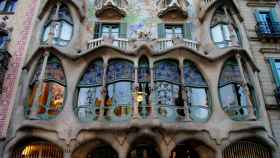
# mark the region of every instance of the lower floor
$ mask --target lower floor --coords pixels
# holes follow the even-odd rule
[[[235,134],[231,134],[226,138],[222,140],[218,140],[212,137],[206,131],[168,131],[161,129],[132,129],[134,128],[125,131],[111,130],[89,131],[82,131],[74,138],[61,139],[62,137],[52,132],[38,129],[30,130],[24,130],[17,133],[15,137],[6,142],[4,146],[3,158],[276,158],[275,154],[278,150],[272,139],[265,135],[265,133],[258,131],[239,132]]]

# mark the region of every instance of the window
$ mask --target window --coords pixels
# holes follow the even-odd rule
[[[272,58],[270,58],[269,61],[271,65],[272,71],[277,87],[279,87],[280,85],[280,59]]]
[[[184,82],[185,89],[187,96],[187,105],[189,108],[190,113],[190,117],[195,121],[206,121],[209,117],[209,103],[208,98],[209,94],[207,84],[204,79],[203,77],[197,68],[193,63],[189,61],[185,61],[184,64],[184,76],[185,84]]]
[[[211,24],[211,29],[210,27],[211,32],[211,36],[213,41],[217,47],[222,48],[230,47],[235,46],[239,47],[240,45],[239,39],[238,36],[238,32],[235,25],[234,26],[233,20],[230,13],[231,12],[226,9],[222,8],[218,8],[220,9],[217,9],[212,19]],[[226,10],[227,14],[225,12]]]
[[[165,28],[166,38],[170,39],[175,38],[177,38],[182,39],[184,35],[183,32],[184,32],[183,29],[183,25],[165,25]]]
[[[43,58],[40,59],[32,79],[29,86],[30,90],[29,96],[25,108],[25,114],[28,118],[33,119],[40,119],[47,120],[55,118],[62,110],[64,101],[66,82],[64,72],[61,64],[58,58],[51,55],[48,58],[46,67],[45,71],[41,69],[44,67],[43,62]],[[43,75],[43,81],[40,80],[41,75]],[[44,75],[40,73],[45,72]]]
[[[95,31],[94,38],[100,38],[102,37],[115,39],[118,38],[126,38],[127,30],[127,24],[125,23],[117,23],[113,24],[107,23],[101,23],[97,22],[95,26]]]
[[[0,11],[2,12],[9,13],[13,13],[15,12],[17,0],[1,0],[0,3]]]
[[[131,116],[132,112],[133,98],[133,94],[134,72],[134,67],[133,63],[125,60],[111,60],[107,69],[106,77],[107,85],[107,93],[105,97],[105,111],[109,112],[111,116],[106,118],[111,119],[115,121],[121,121],[128,120]],[[104,114],[108,116],[110,115]]]
[[[155,95],[156,103],[157,107],[156,107],[158,115],[160,118],[166,121],[175,121],[178,119],[182,119],[184,118],[184,114],[182,112],[182,107],[184,106],[182,100],[180,77],[180,71],[177,62],[170,60],[164,60],[162,61],[156,62],[154,66],[155,86]]]
[[[180,24],[174,25],[176,24],[164,24],[162,23],[158,24],[158,37],[161,38],[165,38],[169,39],[176,38],[183,39],[188,39],[192,40],[192,32],[193,24],[190,22],[188,22],[184,24]]]
[[[56,19],[55,21],[56,13],[56,7],[52,9],[51,13],[44,27],[44,29],[42,37],[42,42],[46,43],[48,41],[48,37],[52,26],[54,30],[53,44],[60,46],[66,46],[70,41],[72,37],[73,31],[73,22],[69,9],[64,5],[60,5],[58,9],[57,21]]]
[[[220,98],[222,105],[222,107],[227,114],[234,120],[243,120],[247,118],[249,114],[249,104],[253,104],[254,100],[253,95],[253,87],[250,82],[249,76],[246,70],[244,64],[243,67],[244,73],[246,81],[247,81],[247,85],[242,84],[244,83],[244,79],[241,75],[240,68],[237,62],[234,58],[230,58],[224,65],[224,67],[221,74],[219,82],[219,88]],[[246,86],[248,87],[249,92],[249,96],[247,95],[246,90]]]
[[[102,89],[103,73],[103,64],[102,60],[96,60],[87,68],[85,73],[80,81],[78,85],[78,96],[77,105],[75,111],[78,117],[81,121],[90,121],[97,120],[100,113],[100,110],[103,98],[101,93]]]
[[[255,14],[257,22],[257,33],[260,35],[279,35],[280,37],[280,20],[277,15],[276,9],[274,7],[273,9],[265,11],[266,10],[257,10]]]
[[[9,37],[7,33],[0,33],[0,49],[6,49],[6,46],[9,40]]]

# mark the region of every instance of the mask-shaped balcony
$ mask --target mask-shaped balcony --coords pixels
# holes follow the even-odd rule
[[[190,4],[186,1],[188,0],[161,0],[158,2],[159,10],[158,16],[161,18],[170,17],[174,17],[173,14],[178,17],[179,16],[181,18],[187,18],[188,14],[187,10],[187,6]]]
[[[128,4],[127,0],[96,0],[95,3],[96,9],[96,13],[95,13],[97,17],[108,18],[110,18],[125,17],[127,12],[126,9],[128,5]]]

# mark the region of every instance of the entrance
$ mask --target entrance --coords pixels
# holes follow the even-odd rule
[[[131,151],[128,156],[128,158],[160,158],[160,157],[156,150],[154,145],[150,144],[139,144],[135,146]]]
[[[96,147],[92,152],[90,152],[87,156],[87,158],[118,158],[118,154],[117,153],[111,146],[107,145],[103,145],[101,146]]]
[[[171,153],[171,154],[170,158],[199,158],[199,154],[193,149],[189,146],[187,146],[183,144],[180,144],[176,146]]]

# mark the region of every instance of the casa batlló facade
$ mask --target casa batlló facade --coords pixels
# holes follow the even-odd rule
[[[0,157],[9,158],[187,158],[280,158],[280,114],[279,109],[280,93],[280,2],[273,0],[27,0],[0,0],[0,7],[0,101],[0,148]]]

